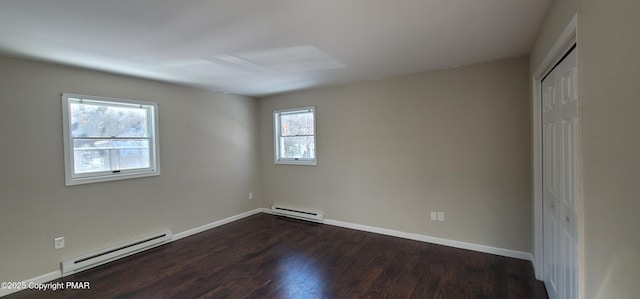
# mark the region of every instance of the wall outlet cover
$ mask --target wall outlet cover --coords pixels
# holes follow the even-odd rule
[[[54,248],[55,250],[60,249],[65,247],[65,241],[64,237],[58,237],[54,239]]]

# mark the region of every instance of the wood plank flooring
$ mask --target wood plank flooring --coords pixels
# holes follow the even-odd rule
[[[264,214],[258,214],[145,252],[55,281],[65,283],[69,281],[90,282],[90,290],[69,290],[45,291],[27,290],[9,295],[5,299],[30,298],[437,298],[446,299],[481,298],[546,298],[543,284],[534,278],[531,263],[526,261],[347,229],[326,225],[315,224]]]

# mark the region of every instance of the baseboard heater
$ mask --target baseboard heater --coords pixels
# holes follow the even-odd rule
[[[283,216],[304,220],[322,223],[324,219],[322,211],[317,211],[301,209],[277,205],[272,205],[271,208],[272,213]]]
[[[172,236],[172,231],[166,231],[164,232],[149,236],[106,248],[98,251],[82,255],[71,259],[65,260],[61,262],[61,269],[63,277],[119,259],[163,244],[171,240]]]

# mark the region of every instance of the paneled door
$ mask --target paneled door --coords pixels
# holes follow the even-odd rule
[[[543,193],[543,235],[544,281],[550,299],[573,299],[578,297],[578,208],[577,203],[579,196],[579,124],[578,109],[579,105],[578,88],[577,50],[572,49],[563,59],[542,81],[542,131]]]

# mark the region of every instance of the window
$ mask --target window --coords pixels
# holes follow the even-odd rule
[[[302,108],[274,111],[275,137],[275,164],[282,164],[316,165],[315,132],[315,107],[306,107]]]
[[[64,93],[62,97],[66,186],[72,185],[133,178],[156,175],[160,175],[159,166],[157,120],[157,103],[99,97]]]

